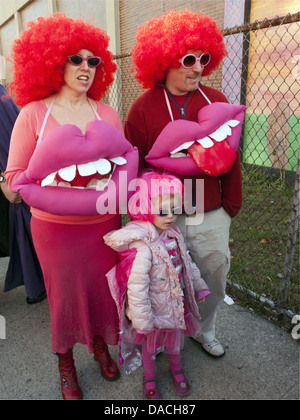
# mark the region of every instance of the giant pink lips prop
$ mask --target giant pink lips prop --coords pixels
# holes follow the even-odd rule
[[[207,174],[211,176],[217,176],[228,172],[232,167],[237,155],[237,151],[246,107],[242,105],[234,105],[226,103],[216,103],[205,106],[198,112],[198,123],[185,120],[176,120],[169,123],[160,134],[149,153],[145,158],[147,162],[156,167],[161,167],[178,174],[189,175]]]
[[[119,203],[119,179],[121,171],[126,171],[128,185],[130,181],[136,178],[138,167],[138,152],[115,127],[104,121],[95,120],[87,124],[85,136],[78,127],[68,124],[57,128],[47,135],[36,148],[31,158],[27,169],[14,183],[13,188],[20,192],[25,202],[35,208],[57,215],[97,215],[97,201],[102,194],[107,193],[106,187],[113,181],[115,185],[111,190],[115,196],[109,198],[116,203],[116,208],[125,203]],[[121,186],[124,188],[124,181]]]

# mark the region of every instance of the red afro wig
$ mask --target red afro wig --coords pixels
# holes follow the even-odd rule
[[[90,98],[97,100],[104,96],[107,89],[113,81],[113,74],[116,70],[116,65],[113,61],[113,56],[108,50],[109,36],[102,30],[79,19],[71,19],[60,13],[56,13],[52,16],[42,17],[29,23],[28,27],[14,43],[12,47],[12,55],[14,75],[10,88],[15,100],[18,105],[23,106],[32,101],[40,100],[60,91],[64,83],[64,67],[68,56],[78,52],[82,49],[90,50],[94,55],[102,57],[103,63],[97,67],[94,82],[88,92]]]
[[[209,75],[213,70],[217,68],[221,60],[226,56],[227,52],[224,43],[222,34],[216,23],[209,17],[201,13],[192,12],[191,10],[179,11],[172,10],[157,18],[153,18],[144,25],[139,28],[136,39],[137,41],[132,51],[133,68],[136,72],[135,77],[143,88],[152,88],[158,83],[164,83],[166,75],[170,68],[179,67],[178,59],[186,54],[188,50],[196,50],[200,49],[205,53],[211,53],[211,59],[208,65],[203,70],[202,76]]]

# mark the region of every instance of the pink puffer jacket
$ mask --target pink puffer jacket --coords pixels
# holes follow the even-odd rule
[[[104,236],[105,243],[119,252],[134,248],[136,248],[137,252],[132,267],[127,286],[127,297],[126,314],[131,321],[133,328],[144,332],[150,331],[154,328],[161,329],[185,329],[184,310],[178,275],[170,259],[166,246],[153,225],[147,222],[132,221],[120,230],[112,232]],[[201,277],[200,272],[189,256],[182,235],[177,227],[173,226],[168,232],[168,237],[175,237],[177,240],[184,269],[184,295],[190,306],[192,312],[196,318],[200,319],[195,293],[202,291],[201,298],[210,294],[206,284]]]

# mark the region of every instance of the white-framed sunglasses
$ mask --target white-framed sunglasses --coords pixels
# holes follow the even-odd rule
[[[211,56],[209,53],[204,53],[199,57],[197,57],[193,54],[187,54],[183,57],[178,60],[184,68],[189,69],[193,67],[198,61],[201,67],[205,67],[210,62]]]
[[[156,214],[161,217],[163,217],[167,216],[171,214],[173,216],[182,214],[182,207],[174,207],[170,209],[164,208],[160,208],[162,209],[157,210]]]

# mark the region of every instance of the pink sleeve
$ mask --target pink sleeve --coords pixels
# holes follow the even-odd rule
[[[116,110],[109,105],[99,102],[97,104],[97,111],[100,116],[102,120],[108,122],[118,129],[123,135],[124,133],[123,126],[120,118]]]
[[[196,297],[197,301],[199,301],[204,298],[210,295],[212,293],[208,290],[201,290],[197,292],[196,293]]]
[[[33,125],[24,108],[23,107],[16,121],[12,132],[9,152],[7,166],[5,174],[7,184],[10,189],[15,180],[27,169],[28,163],[33,153],[36,146],[37,137],[36,134],[36,129]]]

